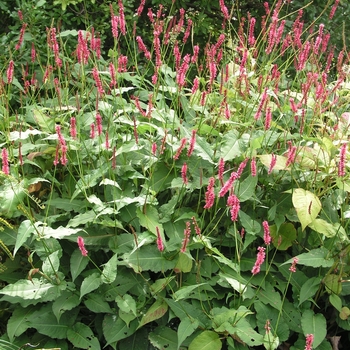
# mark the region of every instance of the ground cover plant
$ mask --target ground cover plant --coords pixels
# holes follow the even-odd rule
[[[145,44],[132,23],[126,22],[122,0],[110,7],[111,29],[115,43],[104,56],[100,53],[101,41],[94,28],[59,30],[53,22],[46,31],[46,52],[38,52],[24,13],[17,13],[22,29],[2,70],[0,86],[0,125],[1,171],[0,175],[1,317],[0,345],[5,349],[46,348],[73,349],[282,349],[337,349],[349,343],[349,253],[348,220],[350,213],[348,194],[350,190],[348,145],[350,117],[349,106],[350,90],[348,57],[345,45],[337,56],[331,40],[331,29],[318,22],[304,24],[302,9],[285,17],[279,17],[285,3],[278,0],[272,7],[265,3],[265,16],[240,18],[239,31],[230,26],[234,12],[221,0],[222,32],[212,34],[205,47],[197,46],[193,32],[195,24],[184,12],[174,13],[163,8],[149,9],[141,2],[134,19],[146,11],[153,36],[152,43]],[[324,9],[332,19],[340,1],[329,1]],[[29,52],[31,61],[20,64],[20,58]],[[262,31],[254,30],[258,20]]]

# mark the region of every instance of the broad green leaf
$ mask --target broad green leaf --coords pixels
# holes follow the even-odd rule
[[[334,225],[322,219],[318,218],[314,219],[309,225],[310,228],[317,232],[322,234],[328,238],[334,237],[334,236],[338,234],[340,227],[339,225]]]
[[[319,288],[322,278],[323,277],[313,277],[309,279],[302,285],[300,292],[299,302],[299,306],[305,301],[311,299],[315,296],[315,294]]]
[[[62,293],[52,304],[52,311],[55,316],[56,316],[57,322],[60,322],[60,319],[62,315],[65,311],[67,311],[71,310],[80,304],[80,300],[78,295],[72,291],[66,290],[62,292]]]
[[[30,319],[30,315],[37,309],[33,306],[31,306],[24,308],[17,306],[14,310],[12,314],[7,323],[7,333],[9,338],[11,342],[14,340],[14,337],[17,337],[24,333],[27,329],[31,327]],[[1,348],[1,342],[0,344],[0,350]]]
[[[195,289],[205,285],[208,283],[199,283],[201,284],[196,284],[188,286],[183,287],[176,291],[173,296],[176,301],[178,301],[187,298]]]
[[[205,160],[206,160],[212,164],[214,164],[215,163],[213,159],[213,148],[211,144],[210,144],[203,138],[198,135],[196,137],[195,153],[200,159]]]
[[[300,188],[298,188],[293,190],[292,199],[293,205],[296,210],[299,220],[302,226],[302,230],[314,221],[319,213],[322,207],[321,203],[317,196],[311,192]]]
[[[153,331],[149,334],[149,339],[152,345],[157,349],[177,350],[177,336],[176,332],[168,327],[163,326],[159,326]]]
[[[32,278],[32,280],[20,280],[15,283],[6,286],[0,290],[0,294],[3,294],[12,297],[18,297],[25,300],[32,300],[32,304],[36,304],[38,301],[42,302],[55,300],[60,294],[60,289],[57,285],[53,285],[49,283],[46,283],[36,278]]]
[[[311,250],[307,253],[303,253],[297,256],[298,260],[298,265],[302,265],[314,267],[330,267],[334,264],[334,260],[333,258],[329,258],[329,251],[324,247],[323,247]],[[290,264],[293,262],[293,258],[292,258],[287,261],[282,264],[282,265],[286,264]]]
[[[113,283],[116,278],[117,274],[117,270],[118,258],[117,254],[114,254],[112,258],[105,264],[103,266],[103,270],[101,275],[101,279],[103,283]]]
[[[102,282],[100,273],[96,272],[94,272],[83,280],[80,290],[80,299],[85,295],[95,290],[100,286]]]
[[[35,235],[39,238],[48,238],[52,237],[58,239],[59,239],[73,235],[83,231],[82,229],[74,229],[66,227],[60,226],[56,229],[46,226],[42,223],[36,223],[35,226],[36,226]]]
[[[167,312],[168,308],[168,304],[162,299],[157,299],[155,302],[147,311],[143,316],[138,327],[139,328],[140,328],[146,324],[156,320],[160,318]]]
[[[43,262],[42,268],[42,272],[49,276],[50,276],[57,273],[60,265],[60,258],[62,254],[62,252],[58,250],[50,254]]]
[[[72,254],[70,260],[70,271],[72,276],[72,280],[74,283],[74,281],[86,267],[89,261],[88,257],[82,255],[80,250],[76,249]]]
[[[53,198],[43,204],[59,209],[62,209],[68,212],[70,211],[81,212],[84,208],[85,210],[85,205],[83,201],[81,200],[72,200],[69,198]]]
[[[80,349],[94,349],[99,350],[101,349],[99,341],[95,336],[91,329],[86,325],[82,323],[78,322],[79,323],[74,324],[74,326],[67,331],[67,337],[70,342],[76,347]]]
[[[38,106],[35,106],[37,107],[32,109],[33,117],[36,123],[39,125],[41,130],[45,132],[52,133],[56,132],[55,131],[55,119],[50,116],[49,115],[48,111],[43,108],[37,110]]]
[[[35,228],[30,220],[23,220],[18,229],[18,232],[15,246],[13,254],[15,256],[18,250],[27,240],[33,232],[34,232]]]
[[[14,213],[18,210],[17,207],[23,200],[27,194],[26,193],[27,184],[27,180],[23,180],[20,182],[11,181],[7,178],[4,182],[3,186],[0,187],[0,216],[4,216],[10,218],[12,217]]]
[[[330,303],[334,306],[334,308],[340,312],[342,308],[342,302],[341,298],[337,295],[333,293],[329,295],[329,299]]]
[[[106,346],[117,342],[122,339],[126,338],[133,334],[136,330],[137,326],[137,320],[131,322],[129,328],[123,320],[115,315],[106,314],[103,320],[102,327],[104,336],[107,342]]]
[[[270,228],[270,232],[273,244],[279,250],[286,250],[290,247],[291,247],[293,243],[296,239],[297,235],[296,229],[292,223],[282,223],[277,231],[277,225],[271,225]]]
[[[137,315],[136,311],[136,302],[134,298],[130,295],[129,294],[125,294],[123,295],[118,295],[115,299],[116,302],[120,310],[126,313],[130,313],[130,312],[135,316]]]
[[[87,297],[84,303],[87,308],[94,313],[108,313],[112,314],[114,312],[113,311],[110,306],[105,300],[103,296],[103,295],[96,293],[90,293]]]
[[[264,341],[263,336],[256,332],[246,319],[245,320],[244,318],[239,320],[235,326],[236,333],[235,331],[235,333],[238,338],[246,344],[250,346],[254,346],[255,347],[263,344]]]
[[[336,184],[338,188],[347,192],[350,192],[350,183],[349,181],[345,181],[344,179],[345,178],[337,177],[336,182]]]
[[[157,210],[154,206],[147,205],[146,206],[138,208],[137,211],[137,215],[139,219],[140,225],[146,228],[155,235],[157,235],[157,231],[156,228],[158,225],[158,228],[161,234],[163,234],[163,229],[162,225],[159,221],[159,215]]]
[[[97,185],[100,179],[104,176],[107,170],[104,166],[99,168],[91,171],[87,174],[79,179],[76,184],[74,193],[72,195],[71,200],[74,200],[75,197],[82,192],[85,192],[85,190],[93,187]]]
[[[233,277],[237,277],[235,276],[231,276],[227,274],[223,273],[219,273],[220,277],[222,278],[229,283],[230,286],[236,291],[241,294],[247,289],[247,281],[240,277],[240,281]]]
[[[325,338],[327,334],[327,325],[325,317],[320,313],[316,314],[311,310],[307,310],[303,312],[301,320],[301,325],[304,335],[309,334],[314,334],[313,348],[317,348],[317,347]]]
[[[3,350],[20,350],[20,348],[19,347],[4,340],[0,339],[0,349]]]
[[[235,192],[241,203],[242,202],[243,202],[253,198],[255,193],[257,183],[258,179],[258,176],[254,176],[249,175],[248,177],[241,182],[239,182],[235,188]]]
[[[334,274],[328,274],[324,277],[323,282],[324,283],[328,293],[333,293],[337,295],[338,295],[341,293],[342,289],[342,285],[341,276]]]
[[[287,158],[283,156],[277,155],[275,155],[276,159],[276,163],[274,167],[273,166],[273,170],[285,170],[286,168]],[[262,155],[258,156],[262,164],[264,164],[269,170],[272,159],[272,154],[264,154],[266,155]]]
[[[84,225],[88,223],[94,222],[96,218],[96,211],[94,210],[88,210],[83,213],[76,215],[68,222],[67,227],[76,227]]]
[[[129,337],[118,342],[118,350],[149,350],[149,344],[150,342],[148,338],[149,334],[148,330],[144,328],[142,328],[137,331],[131,335]]]
[[[225,161],[229,161],[241,156],[243,152],[247,149],[247,145],[249,141],[249,134],[244,134],[240,137],[239,132],[235,130],[231,130],[226,133],[222,139],[222,143],[220,148],[221,152],[220,153],[220,157],[224,159]]]
[[[239,218],[242,225],[247,233],[255,235],[261,231],[261,226],[259,222],[255,220],[250,216],[241,210],[239,212]]]
[[[182,319],[178,327],[177,332],[177,350],[180,347],[184,340],[188,337],[197,329],[199,324],[198,320],[187,318],[183,318],[185,319]]]
[[[266,282],[264,288],[261,288],[257,294],[259,300],[265,304],[269,304],[270,305],[278,310],[280,310],[281,309],[283,304],[281,299],[281,295],[277,292],[275,290],[271,284],[267,282]]]
[[[195,338],[193,340],[189,346],[188,350],[220,350],[222,347],[222,343],[220,339],[218,334],[215,332],[207,330],[206,330],[201,333]]]
[[[179,258],[174,269],[177,272],[182,272],[186,273],[191,271],[193,263],[193,258],[189,257],[186,253],[181,253],[180,255],[179,253]]]
[[[164,255],[159,251],[155,245],[148,245],[136,250],[130,254],[124,254],[123,257],[124,263],[132,267],[135,272],[147,271],[148,270],[155,272],[164,271],[172,269],[176,266],[176,259],[172,260],[167,260]]]

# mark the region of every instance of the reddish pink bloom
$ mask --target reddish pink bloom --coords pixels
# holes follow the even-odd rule
[[[154,142],[153,144],[152,142],[152,147],[151,151],[153,155],[156,155],[157,148],[157,144]]]
[[[223,14],[225,20],[228,20],[230,18],[228,10],[226,6],[225,5],[224,0],[219,0],[219,3],[221,11]]]
[[[187,22],[187,26],[183,39],[183,43],[187,43],[186,42],[190,34],[191,29],[192,25],[192,20],[190,19],[189,18]]]
[[[119,9],[119,25],[121,32],[125,37],[126,34],[126,25],[125,20],[124,9],[123,5],[122,0],[120,0],[118,1]]]
[[[277,158],[276,155],[272,154],[272,156],[270,166],[268,172],[268,174],[271,174],[273,169],[275,166],[277,162]]]
[[[182,167],[181,172],[181,176],[184,184],[187,184],[188,183],[187,174],[187,166],[186,162],[185,162]]]
[[[185,80],[187,71],[188,71],[190,60],[190,55],[188,54],[183,58],[183,62],[177,73],[176,79],[177,85],[178,83],[180,90],[185,84]]]
[[[8,152],[6,148],[3,148],[2,151],[2,171],[5,175],[9,175],[10,173],[9,169]]]
[[[196,77],[193,82],[193,85],[191,91],[192,94],[195,94],[196,90],[197,91],[199,87],[199,79],[200,78]]]
[[[95,125],[93,122],[90,126],[90,138],[93,139],[95,138]]]
[[[113,63],[111,62],[109,65],[109,70],[111,78],[111,83],[110,83],[112,87],[115,87],[117,85],[116,78],[116,73],[115,68]]]
[[[123,55],[120,55],[118,58],[118,71],[119,73],[124,72],[128,71],[127,70],[128,57]]]
[[[249,159],[247,158],[244,159],[246,160],[243,160],[240,164],[238,168],[237,173],[238,179],[241,176],[246,166]]]
[[[147,117],[147,113],[143,110],[140,104],[139,98],[136,96],[132,96],[132,98],[134,101],[136,107],[141,114],[142,116]]]
[[[271,330],[270,324],[270,320],[266,320],[265,326],[264,326],[266,333],[269,333]]]
[[[266,87],[261,97],[257,111],[255,114],[254,119],[256,120],[260,119],[261,113],[261,112],[268,101],[268,96],[267,89]]]
[[[266,111],[265,120],[265,130],[266,130],[270,129],[272,120],[272,114],[271,107],[268,107]]]
[[[146,59],[150,60],[151,59],[151,55],[150,53],[143,42],[142,38],[139,36],[137,36],[136,39],[138,46],[139,50],[144,53],[144,54],[146,58]]]
[[[340,149],[340,157],[338,167],[338,176],[343,177],[345,176],[345,164],[346,158],[347,144],[345,143],[343,143]]]
[[[99,137],[102,133],[102,118],[100,114],[98,113],[97,112],[96,117],[97,133]]]
[[[159,33],[155,31],[154,30],[154,34],[153,45],[154,49],[156,58],[156,67],[160,67],[162,65],[160,49],[160,44]]]
[[[147,0],[141,0],[140,4],[137,10],[137,16],[138,16],[140,17],[143,11],[145,5],[145,1]]]
[[[233,194],[229,196],[227,200],[227,205],[232,208],[230,210],[231,215],[231,219],[233,222],[237,221],[240,208],[240,202],[237,196]]]
[[[34,63],[36,58],[36,52],[34,43],[32,41],[31,52],[31,62]]]
[[[186,223],[186,227],[184,231],[184,238],[182,242],[182,246],[180,250],[182,254],[186,252],[186,249],[190,239],[191,230],[190,226],[190,222],[188,220]]]
[[[102,86],[102,81],[101,81],[97,67],[93,67],[92,71],[93,77],[95,81],[98,91],[100,95],[104,95],[104,90]]]
[[[85,256],[87,256],[88,252],[85,247],[85,245],[83,237],[79,236],[78,236],[77,240],[78,246],[80,250],[82,255]]]
[[[27,25],[27,23],[23,23],[20,31],[20,34],[18,42],[15,47],[15,50],[19,50],[19,49],[21,46],[23,42],[23,39],[24,35]]]
[[[113,149],[112,158],[112,169],[116,169],[116,148],[114,145]]]
[[[71,117],[70,122],[70,134],[73,139],[76,139],[77,135],[76,124],[76,119],[75,117]]]
[[[254,156],[251,161],[251,174],[254,178],[257,174],[256,163],[256,160]]]
[[[253,268],[252,269],[252,274],[255,275],[259,273],[260,271],[261,266],[263,263],[265,259],[265,248],[263,247],[258,247],[258,251],[256,261]]]
[[[291,98],[289,99],[290,105],[290,106],[292,110],[293,113],[297,113],[298,109],[295,103],[293,98]]]
[[[200,104],[202,106],[204,106],[206,102],[206,98],[207,92],[205,91],[203,91],[201,95]]]
[[[14,61],[12,60],[10,60],[9,65],[7,71],[7,83],[10,84],[11,84],[13,80],[14,68]]]
[[[314,335],[312,334],[308,334],[307,333],[306,338],[305,350],[312,350],[312,346],[314,339]]]
[[[18,10],[18,16],[21,22],[22,20],[23,22],[23,14],[21,10]]]
[[[87,41],[84,37],[83,32],[84,31],[80,30],[78,32],[78,42],[76,52],[78,62],[82,64],[86,64],[88,61],[90,53],[88,47]]]
[[[192,220],[192,224],[194,225],[195,231],[198,236],[201,236],[201,231],[200,227],[199,227],[195,217],[193,215]]]
[[[168,132],[165,128],[164,132],[164,136],[163,136],[160,150],[160,154],[163,154],[166,146],[166,140]]]
[[[180,156],[182,151],[184,148],[187,142],[187,138],[182,138],[181,141],[180,146],[177,151],[173,158],[176,160],[179,159]]]
[[[298,262],[298,258],[296,257],[294,257],[292,263],[291,268],[290,266],[289,271],[293,272],[294,274],[296,271],[296,265]]]
[[[203,208],[205,209],[209,209],[214,205],[215,199],[214,187],[215,183],[215,178],[213,177],[211,177],[208,184],[206,193],[205,194],[205,204]]]
[[[164,250],[164,246],[161,234],[160,233],[159,227],[157,226],[156,225],[157,239],[157,247],[160,252],[162,252]]]
[[[315,41],[313,49],[314,54],[318,54],[320,46],[321,46],[323,39],[323,34],[324,24],[320,24],[319,29],[318,35]]]
[[[192,135],[190,140],[190,144],[188,150],[187,155],[189,158],[192,154],[195,146],[196,138],[196,130],[192,130]]]
[[[109,143],[108,130],[106,130],[105,137],[105,148],[108,149],[109,149],[110,146]]]
[[[267,221],[263,221],[262,226],[263,224],[264,236],[264,242],[266,245],[270,245],[271,241],[271,238],[269,225]]]
[[[241,230],[240,235],[243,240],[245,234],[245,230],[242,226]]]
[[[256,20],[253,16],[250,20],[249,29],[248,43],[250,46],[254,46],[255,42],[254,32],[254,28],[256,23]]]
[[[307,41],[302,48],[299,55],[297,59],[297,70],[301,71],[302,70],[305,68],[305,65],[309,56],[311,45],[309,41]]]
[[[292,146],[292,142],[290,141],[288,141],[288,144],[289,146],[287,159],[286,166],[287,167],[292,163],[294,162],[296,155],[297,148],[296,146]]]
[[[222,184],[223,182],[223,177],[225,166],[225,162],[223,158],[220,158],[218,166],[218,179],[219,179]]]
[[[112,33],[113,36],[116,40],[118,37],[118,32],[119,18],[118,16],[112,15],[111,17]]]
[[[237,172],[232,172],[229,179],[226,182],[222,187],[219,193],[219,197],[223,197],[232,187],[233,186],[233,182],[238,179],[238,175]]]
[[[191,58],[191,63],[196,63],[198,58],[199,52],[200,49],[198,45],[195,45],[193,48],[193,56]]]
[[[334,6],[333,4],[331,11],[330,12],[329,19],[332,19],[334,15],[338,5],[340,1],[341,0],[335,0]]]

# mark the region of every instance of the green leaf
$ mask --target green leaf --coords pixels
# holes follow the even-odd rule
[[[71,200],[73,200],[76,196],[82,192],[85,192],[85,190],[93,187],[97,185],[99,181],[104,175],[106,171],[106,167],[100,167],[100,168],[90,171],[90,172],[79,179],[76,184],[74,193],[72,195]]]
[[[104,265],[103,270],[101,277],[102,282],[105,283],[113,283],[117,276],[117,267],[118,259],[117,254],[114,254],[112,258],[105,264]]]
[[[235,130],[231,130],[225,134],[222,140],[222,142],[220,156],[222,158],[226,161],[229,161],[234,159],[242,155],[242,154],[247,148],[247,147],[249,140],[249,135],[247,134],[243,134],[240,139],[239,136],[239,132]]]
[[[175,349],[179,349],[184,340],[188,337],[198,328],[199,324],[198,320],[187,318],[183,319],[182,319],[178,327],[177,332],[177,348]]]
[[[193,258],[189,257],[187,254],[183,253],[181,253],[180,255],[179,253],[179,258],[174,269],[177,272],[182,272],[186,273],[191,271],[193,263]]]
[[[37,309],[35,307],[31,306],[24,308],[17,306],[14,310],[12,314],[7,323],[7,333],[9,338],[11,342],[14,340],[14,337],[17,337],[24,333],[27,329],[31,327],[30,319],[30,315]],[[1,343],[0,345],[0,350],[1,348]]]
[[[314,221],[319,213],[322,207],[321,203],[317,196],[311,192],[300,188],[298,188],[293,190],[292,199],[293,205],[297,213],[297,215],[302,226],[302,230]]]
[[[314,336],[313,348],[317,348],[317,347],[325,338],[327,334],[327,325],[325,317],[321,314],[316,314],[311,310],[307,310],[303,312],[301,320],[301,325],[304,335],[313,334]]]
[[[80,291],[80,299],[85,295],[95,290],[100,286],[102,282],[100,273],[96,272],[94,272],[89,276],[84,279],[81,286]]]
[[[334,307],[337,311],[341,312],[342,306],[342,302],[341,298],[337,295],[333,293],[329,295],[329,300],[330,302]]]
[[[19,347],[4,340],[0,339],[0,349],[3,350],[20,350],[20,348]]]
[[[188,286],[183,287],[176,291],[173,296],[176,301],[178,301],[187,298],[195,289],[200,287],[201,286],[207,285],[207,283],[199,283],[201,284],[196,284]]]
[[[155,302],[147,311],[143,316],[138,327],[139,328],[140,328],[146,324],[151,322],[160,318],[167,312],[168,308],[168,304],[162,299],[157,299]]]
[[[177,348],[177,335],[175,331],[169,328],[164,326],[159,326],[161,327],[157,327],[154,331],[149,334],[149,339],[151,343],[155,348],[159,349],[176,350]]]
[[[334,264],[334,260],[335,259],[327,257],[329,256],[329,251],[324,247],[323,247],[311,250],[307,253],[303,253],[295,257],[298,259],[298,265],[301,265],[315,267],[330,267]],[[292,263],[294,258],[292,258],[280,265],[290,264]]]
[[[94,293],[90,293],[87,297],[87,298],[84,302],[85,305],[88,309],[94,313],[108,313],[112,314],[113,312],[109,304],[105,301],[104,297],[100,294]]]
[[[58,286],[43,282],[43,280],[35,278],[32,278],[32,280],[20,280],[15,283],[6,286],[0,290],[0,294],[3,294],[12,297],[18,297],[25,300],[32,300],[32,304],[36,304],[38,301],[42,302],[55,300],[60,294],[60,289]]]
[[[222,343],[220,339],[218,334],[215,332],[207,330],[206,330],[202,332],[195,338],[193,340],[189,346],[188,350],[220,350],[222,347]]]
[[[328,293],[333,293],[338,295],[341,293],[342,289],[342,285],[341,276],[339,276],[335,274],[328,274],[324,277],[323,282],[324,283]]]
[[[319,288],[322,278],[320,277],[313,277],[309,279],[302,285],[300,292],[299,302],[299,306],[305,301],[313,298],[313,297]]]
[[[200,159],[205,160],[213,164],[215,163],[213,159],[213,149],[211,144],[209,143],[204,139],[198,135],[196,137],[195,153]]]
[[[286,250],[290,247],[291,247],[293,243],[296,239],[297,235],[296,229],[292,223],[282,223],[277,231],[277,225],[271,225],[270,228],[270,232],[273,244],[279,250]]]
[[[138,208],[136,213],[139,219],[140,225],[146,228],[155,235],[157,235],[157,231],[156,229],[157,225],[159,229],[161,234],[163,234],[163,228],[159,221],[159,215],[157,210],[155,207],[148,205],[145,206],[141,208]]]
[[[322,219],[318,218],[314,219],[309,225],[310,228],[317,232],[322,234],[328,238],[334,237],[334,236],[338,234],[341,227],[339,224],[332,224]]]
[[[258,176],[253,176],[249,175],[248,177],[241,182],[238,182],[237,186],[235,186],[235,192],[240,201],[241,203],[250,199],[254,196],[258,179]]]
[[[57,322],[60,322],[60,319],[62,315],[65,311],[67,311],[71,310],[80,304],[80,300],[78,295],[71,291],[67,290],[62,292],[61,296],[58,297],[52,304],[52,311],[55,316],[56,316]]]
[[[116,296],[115,300],[120,310],[126,313],[130,313],[131,312],[134,316],[138,315],[135,313],[137,312],[136,307],[136,302],[131,295],[127,294],[123,294],[125,295],[117,295],[117,298]]]
[[[61,226],[60,226],[56,229],[46,226],[41,222],[38,222],[34,224],[36,225],[35,235],[39,238],[48,238],[52,237],[58,239],[64,238],[78,233],[84,231],[81,229],[74,229]]]
[[[275,155],[276,159],[276,164],[273,168],[273,170],[285,170],[286,168],[287,158],[283,156],[277,155]],[[272,154],[264,154],[266,155],[262,155],[258,156],[262,164],[264,164],[269,170],[272,159]]]
[[[3,186],[0,187],[0,216],[3,216],[11,218],[17,210],[17,206],[22,202],[26,195],[25,189],[27,188],[26,184],[26,180],[22,180],[21,182],[16,182],[6,179]]]
[[[263,344],[264,341],[263,336],[256,332],[249,323],[246,319],[240,319],[235,326],[236,331],[235,333],[239,338],[242,341],[246,344],[250,346],[254,346],[255,347]]]
[[[88,257],[82,255],[80,250],[76,249],[72,254],[70,260],[70,271],[72,276],[72,280],[74,283],[74,281],[86,267],[89,261]]]
[[[72,328],[68,329],[67,333],[67,337],[70,342],[76,347],[80,349],[93,349],[100,350],[100,344],[98,340],[95,336],[91,329],[86,325],[82,323],[78,322]]]
[[[18,229],[18,232],[15,246],[13,254],[15,257],[15,255],[20,247],[24,244],[33,232],[34,232],[35,228],[30,220],[23,220]]]
[[[57,273],[60,265],[60,257],[62,256],[62,252],[60,250],[56,250],[58,251],[55,251],[45,258],[45,259],[42,266],[42,272],[49,276],[50,276]]]
[[[102,327],[104,336],[107,342],[106,346],[128,337],[133,334],[136,330],[137,326],[137,320],[131,322],[129,328],[123,320],[115,315],[106,314],[103,321]]]
[[[258,294],[259,300],[265,304],[269,304],[270,305],[278,310],[280,310],[281,309],[283,304],[282,305],[281,295],[277,292],[275,290],[271,284],[267,282],[266,281],[265,286],[265,287],[259,290]]]
[[[239,212],[239,218],[242,225],[247,233],[255,235],[261,231],[261,226],[259,222],[255,220],[250,216],[241,210]]]

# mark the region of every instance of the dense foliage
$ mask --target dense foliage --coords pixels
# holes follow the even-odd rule
[[[191,19],[191,9],[177,11],[172,3],[154,8],[124,8],[122,1],[102,9],[109,20],[102,29],[96,30],[87,12],[83,22],[73,16],[64,24],[49,17],[85,2],[76,0],[49,5],[43,0],[12,15],[11,32],[17,31],[3,54],[0,87],[0,134],[1,162],[0,183],[1,311],[0,346],[10,350],[29,347],[69,349],[251,349],[335,349],[350,342],[350,300],[348,219],[350,214],[349,195],[349,68],[346,47],[334,49],[329,27],[316,20],[311,27],[304,22],[303,12],[288,13],[291,5],[280,1],[264,9],[263,18],[235,16],[239,24],[235,28],[234,12],[220,0],[216,10],[221,29],[210,30],[205,41],[196,41],[195,30],[204,24]],[[328,2],[324,14],[328,18],[337,15],[336,3]],[[42,6],[51,6],[52,12],[41,18]]]

